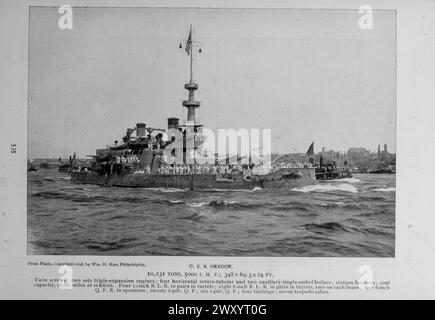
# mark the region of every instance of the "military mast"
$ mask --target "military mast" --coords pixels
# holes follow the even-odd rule
[[[191,125],[196,125],[196,120],[195,113],[196,109],[200,107],[200,102],[195,100],[194,96],[194,92],[199,88],[199,85],[194,81],[193,76],[193,59],[194,47],[196,43],[193,39],[193,33],[192,26],[191,24],[188,40],[186,41],[186,45],[185,49],[186,53],[190,56],[190,82],[185,84],[185,89],[189,91],[188,100],[183,101],[182,105],[188,109],[187,120],[186,124]]]
[[[183,158],[183,162],[186,163],[187,161],[186,156],[193,148],[194,160],[195,164],[195,149],[196,151],[195,137],[197,130],[202,126],[196,122],[196,109],[200,107],[200,102],[195,100],[194,93],[199,87],[198,83],[194,82],[193,71],[193,55],[195,47],[200,45],[200,43],[193,40],[193,29],[191,24],[188,38],[185,42],[185,52],[189,55],[190,59],[190,78],[189,83],[186,83],[184,87],[189,92],[188,99],[183,101],[182,105],[187,108],[187,118],[183,135],[184,139]],[[183,48],[181,42],[179,48]],[[198,52],[201,52],[201,48],[199,48]]]

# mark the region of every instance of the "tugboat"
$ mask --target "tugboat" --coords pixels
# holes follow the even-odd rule
[[[68,162],[60,160],[62,159],[60,157],[59,160],[60,164],[58,170],[60,172],[66,173],[70,173],[72,169],[73,164],[75,163],[76,158],[76,154],[75,152],[73,157],[70,156]]]
[[[35,167],[34,160],[32,159],[28,159],[27,162],[27,171],[30,172],[34,172],[38,171],[38,169],[36,165]]]
[[[30,172],[35,172],[37,171],[37,167],[32,164],[34,163],[28,163],[28,167],[27,171]]]
[[[325,164],[324,162],[323,164],[323,158],[321,155],[320,158],[319,165],[315,167],[315,170],[316,180],[333,180],[340,179],[349,178],[353,177],[349,170],[345,169],[341,169],[337,167],[335,161],[330,161]]]
[[[106,186],[128,187],[202,189],[247,189],[252,190],[256,188],[293,188],[317,183],[314,167],[310,164],[274,170],[272,165],[266,166],[267,171],[259,172],[254,164],[229,164],[228,159],[225,164],[219,163],[216,158],[214,163],[198,163],[194,155],[201,152],[204,140],[202,132],[202,125],[197,123],[195,114],[201,103],[195,100],[194,93],[199,87],[198,83],[193,80],[193,61],[194,47],[199,48],[199,42],[193,40],[193,34],[191,25],[188,38],[185,42],[185,50],[190,58],[190,80],[184,87],[189,92],[188,97],[182,104],[187,110],[187,122],[181,125],[178,118],[168,118],[167,129],[162,129],[150,127],[141,122],[136,124],[135,128],[128,128],[120,143],[116,140],[113,146],[102,149],[97,149],[89,166],[78,166],[75,161],[71,161],[71,178],[73,182]],[[174,149],[173,143],[177,135],[181,136],[182,146]],[[190,155],[194,154],[193,163]],[[181,42],[179,47],[183,48]]]

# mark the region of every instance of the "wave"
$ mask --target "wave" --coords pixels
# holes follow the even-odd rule
[[[380,188],[372,189],[372,191],[385,192],[394,192],[396,191],[395,187],[388,187],[384,188]]]
[[[50,248],[52,247],[50,242],[41,240],[33,240],[35,241],[30,241],[30,244],[36,246],[36,247],[45,248]]]
[[[184,204],[184,201],[180,200],[176,200],[156,199],[150,199],[145,197],[141,197],[140,196],[136,197],[127,197],[111,198],[106,200],[109,202],[116,202],[142,204],[151,204],[170,205],[175,205]]]
[[[182,214],[182,215],[178,217],[178,219],[183,220],[199,221],[205,218],[206,216],[201,214],[195,213],[189,213],[187,214]]]
[[[327,209],[332,208],[343,207],[347,206],[344,202],[340,201],[336,202],[330,203],[320,203],[319,205],[320,207],[329,208]]]
[[[56,178],[60,179],[65,180],[71,180],[71,177],[69,176],[59,176]]]
[[[212,200],[208,205],[212,207],[218,207],[229,206],[234,205],[239,203],[236,201],[226,201]]]
[[[368,234],[380,236],[387,237],[394,237],[394,232],[392,233],[380,230],[373,227],[365,227],[367,228],[362,228],[358,229],[358,231],[363,233]]]
[[[320,224],[312,223],[303,225],[307,230],[315,233],[320,234],[339,232],[356,233],[360,233],[368,235],[380,236],[385,237],[394,237],[394,233],[387,232],[373,227],[361,227],[361,228],[353,226],[353,227],[349,226],[345,226],[339,223],[335,222],[328,222],[324,223],[318,223]],[[358,224],[364,223],[361,220],[357,219]],[[357,222],[350,219],[348,219],[349,222]]]
[[[267,203],[241,202],[237,201],[217,200],[213,200],[208,202],[199,202],[187,203],[187,205],[193,208],[209,207],[217,209],[221,208],[232,209],[248,209],[267,208],[274,211],[290,211],[294,210],[299,211],[305,211],[307,212],[311,210],[311,206],[307,204],[297,202],[281,203]]]
[[[290,189],[293,191],[306,193],[313,192],[324,192],[341,191],[346,192],[357,193],[358,189],[352,185],[343,183],[343,184],[334,185],[328,184],[320,184],[307,186],[300,188],[296,188]]]
[[[31,195],[34,197],[39,197],[48,198],[52,198],[61,196],[61,193],[54,191],[41,191],[43,192],[38,192]]]
[[[181,200],[169,200],[169,203],[174,204],[182,204],[185,202]]]
[[[82,203],[103,202],[111,203],[118,202],[122,203],[139,204],[158,204],[175,205],[185,203],[181,200],[150,199],[146,197],[142,196],[134,196],[114,197],[99,195],[92,195],[87,193],[83,194],[76,194],[64,193],[56,191],[44,191],[32,194],[32,197],[38,197],[48,199],[53,198],[66,200],[78,203]],[[89,191],[85,188],[81,190]]]
[[[353,177],[349,177],[351,178],[346,178],[334,180],[330,180],[333,182],[338,182],[355,183],[359,183],[360,181],[361,180]]]
[[[312,223],[303,225],[306,229],[313,232],[323,234],[321,233],[330,232],[335,232],[339,231],[344,232],[350,232],[348,229],[339,223],[335,222],[327,222],[325,223],[318,223],[320,224]]]
[[[309,206],[304,205],[302,204],[298,205],[298,204],[293,205],[289,204],[290,205],[285,205],[275,206],[271,208],[270,209],[274,211],[292,211],[292,210],[309,212],[310,210]]]
[[[197,208],[198,207],[202,207],[208,205],[208,202],[200,202],[198,203],[192,203],[188,204],[188,206]]]
[[[243,203],[236,201],[229,201],[223,200],[225,201],[217,200],[213,200],[209,202],[207,202],[189,203],[188,206],[196,208],[200,207],[204,207],[206,206],[217,209],[221,208],[238,209],[249,209],[256,208],[264,206],[263,205],[255,203]]]
[[[165,188],[161,187],[159,188],[142,188],[145,190],[156,191],[164,193],[172,193],[185,192],[186,190],[187,189],[173,188]]]
[[[202,189],[199,191],[204,192],[250,192],[248,193],[263,190],[261,187],[255,187],[251,190],[252,189],[220,189],[216,188],[206,189]]]
[[[124,215],[115,215],[117,216],[113,216],[109,218],[107,218],[108,221],[117,220],[122,220],[126,219],[126,216]]]

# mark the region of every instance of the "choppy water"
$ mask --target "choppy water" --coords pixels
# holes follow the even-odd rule
[[[362,174],[349,179],[325,182],[321,182],[317,185],[291,190],[222,191],[218,190],[195,191],[174,189],[144,189],[104,187],[71,183],[67,175],[51,169],[28,173],[28,254],[107,255],[188,255],[237,256],[331,256],[394,257],[395,239],[395,176]]]

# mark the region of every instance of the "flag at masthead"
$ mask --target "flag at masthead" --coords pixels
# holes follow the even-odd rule
[[[190,26],[190,30],[188,39],[186,43],[186,47],[185,50],[188,55],[190,55],[192,47],[192,26]]]

